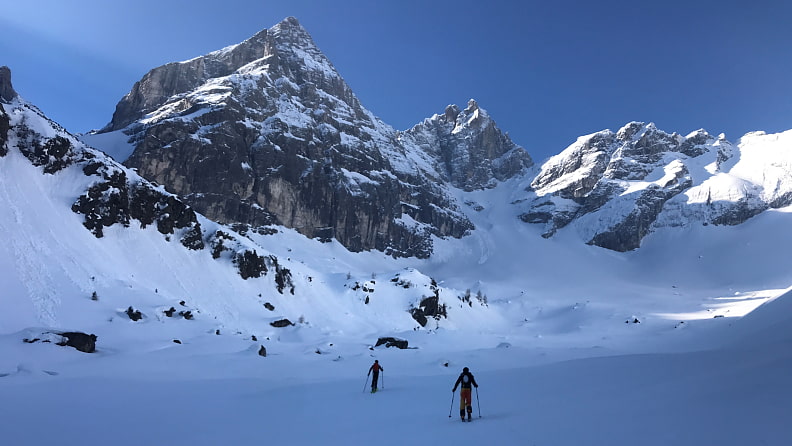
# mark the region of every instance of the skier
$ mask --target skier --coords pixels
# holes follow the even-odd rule
[[[451,392],[456,392],[457,387],[461,384],[460,399],[460,414],[462,421],[465,421],[465,411],[467,411],[467,420],[471,422],[472,405],[471,385],[477,388],[479,387],[475,380],[473,375],[469,371],[469,367],[464,367],[462,372],[459,376]]]
[[[370,368],[368,374],[369,375],[373,374],[371,388],[371,393],[376,393],[379,374],[379,372],[384,370],[380,365],[376,359],[373,364]]]

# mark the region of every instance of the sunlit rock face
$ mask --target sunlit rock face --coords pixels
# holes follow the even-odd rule
[[[485,187],[495,178],[507,178],[531,163],[524,149],[515,146],[474,103],[465,112],[475,114],[466,124],[465,134],[476,140],[469,147],[449,148],[447,137],[439,146],[423,147],[391,128],[366,109],[295,18],[289,18],[237,45],[184,62],[167,64],[149,71],[118,104],[113,119],[102,132],[122,130],[136,147],[125,163],[150,180],[183,197],[192,207],[216,221],[259,227],[276,223],[323,240],[336,239],[352,251],[377,249],[395,256],[428,256],[432,249],[432,236],[461,237],[474,227],[448,192],[446,179],[462,188]],[[450,165],[435,156],[453,159]]]
[[[681,226],[695,222],[709,224],[738,224],[767,208],[767,204],[750,198],[750,192],[730,200],[699,199],[702,184],[725,173],[737,149],[722,136],[714,137],[702,129],[685,136],[661,131],[652,124],[631,122],[615,133],[607,130],[581,137],[565,150],[547,161],[531,184],[535,196],[527,211],[520,216],[526,222],[545,225],[544,237],[551,237],[561,228],[571,225],[591,244],[618,251],[638,249],[643,238],[655,228],[663,226]],[[700,208],[699,201],[707,208],[706,213]]]
[[[485,110],[480,107],[472,98],[465,109],[461,110],[455,105],[449,105],[443,114],[437,114],[408,130],[402,136],[402,140],[419,146],[435,160],[435,170],[453,186],[468,191],[494,187],[497,183],[514,177],[533,165],[531,158],[525,150],[511,141],[508,135],[503,133]]]

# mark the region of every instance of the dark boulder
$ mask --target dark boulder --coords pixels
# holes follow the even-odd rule
[[[409,310],[411,315],[422,327],[426,326],[429,317],[439,320],[447,317],[447,309],[445,304],[441,304],[439,298],[439,291],[434,281],[432,287],[435,295],[423,298],[417,308],[412,308]]]
[[[136,310],[131,306],[130,305],[126,311],[126,313],[131,320],[133,321],[137,321],[143,318],[142,313],[138,310]]]
[[[97,336],[93,334],[88,334],[80,332],[61,332],[60,335],[63,336],[63,340],[56,345],[73,347],[79,351],[87,353],[95,353]]]
[[[408,349],[408,340],[400,339],[392,337],[380,337],[377,342],[375,346],[376,347],[384,344],[387,347],[396,347],[400,349]]]
[[[294,325],[289,319],[284,319],[286,318],[271,322],[270,325],[277,328],[281,328]]]

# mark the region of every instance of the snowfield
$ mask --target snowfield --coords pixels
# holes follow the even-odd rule
[[[4,352],[0,385],[4,443],[21,445],[78,444],[137,445],[141,444],[242,445],[267,443],[322,444],[489,444],[506,441],[532,445],[666,444],[703,445],[787,444],[790,433],[788,421],[790,395],[788,377],[792,364],[789,335],[771,338],[788,332],[788,319],[782,329],[762,334],[761,339],[694,352],[617,354],[593,347],[575,348],[496,347],[464,349],[466,333],[437,332],[426,346],[415,350],[367,349],[363,345],[334,348],[320,356],[299,343],[280,343],[278,353],[262,359],[241,338],[229,341],[212,334],[197,335],[181,346],[164,341],[141,351],[131,339],[90,355],[48,344],[21,344],[18,333],[2,336],[0,346]],[[460,423],[450,390],[462,365],[470,365],[480,385],[475,400],[473,424]],[[379,380],[384,388],[374,395],[365,388],[365,373],[375,356],[386,368]],[[788,312],[789,295],[773,304]]]

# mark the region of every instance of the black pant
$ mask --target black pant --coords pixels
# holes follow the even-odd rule
[[[376,389],[377,387],[379,372],[373,372],[372,381],[372,389]]]

